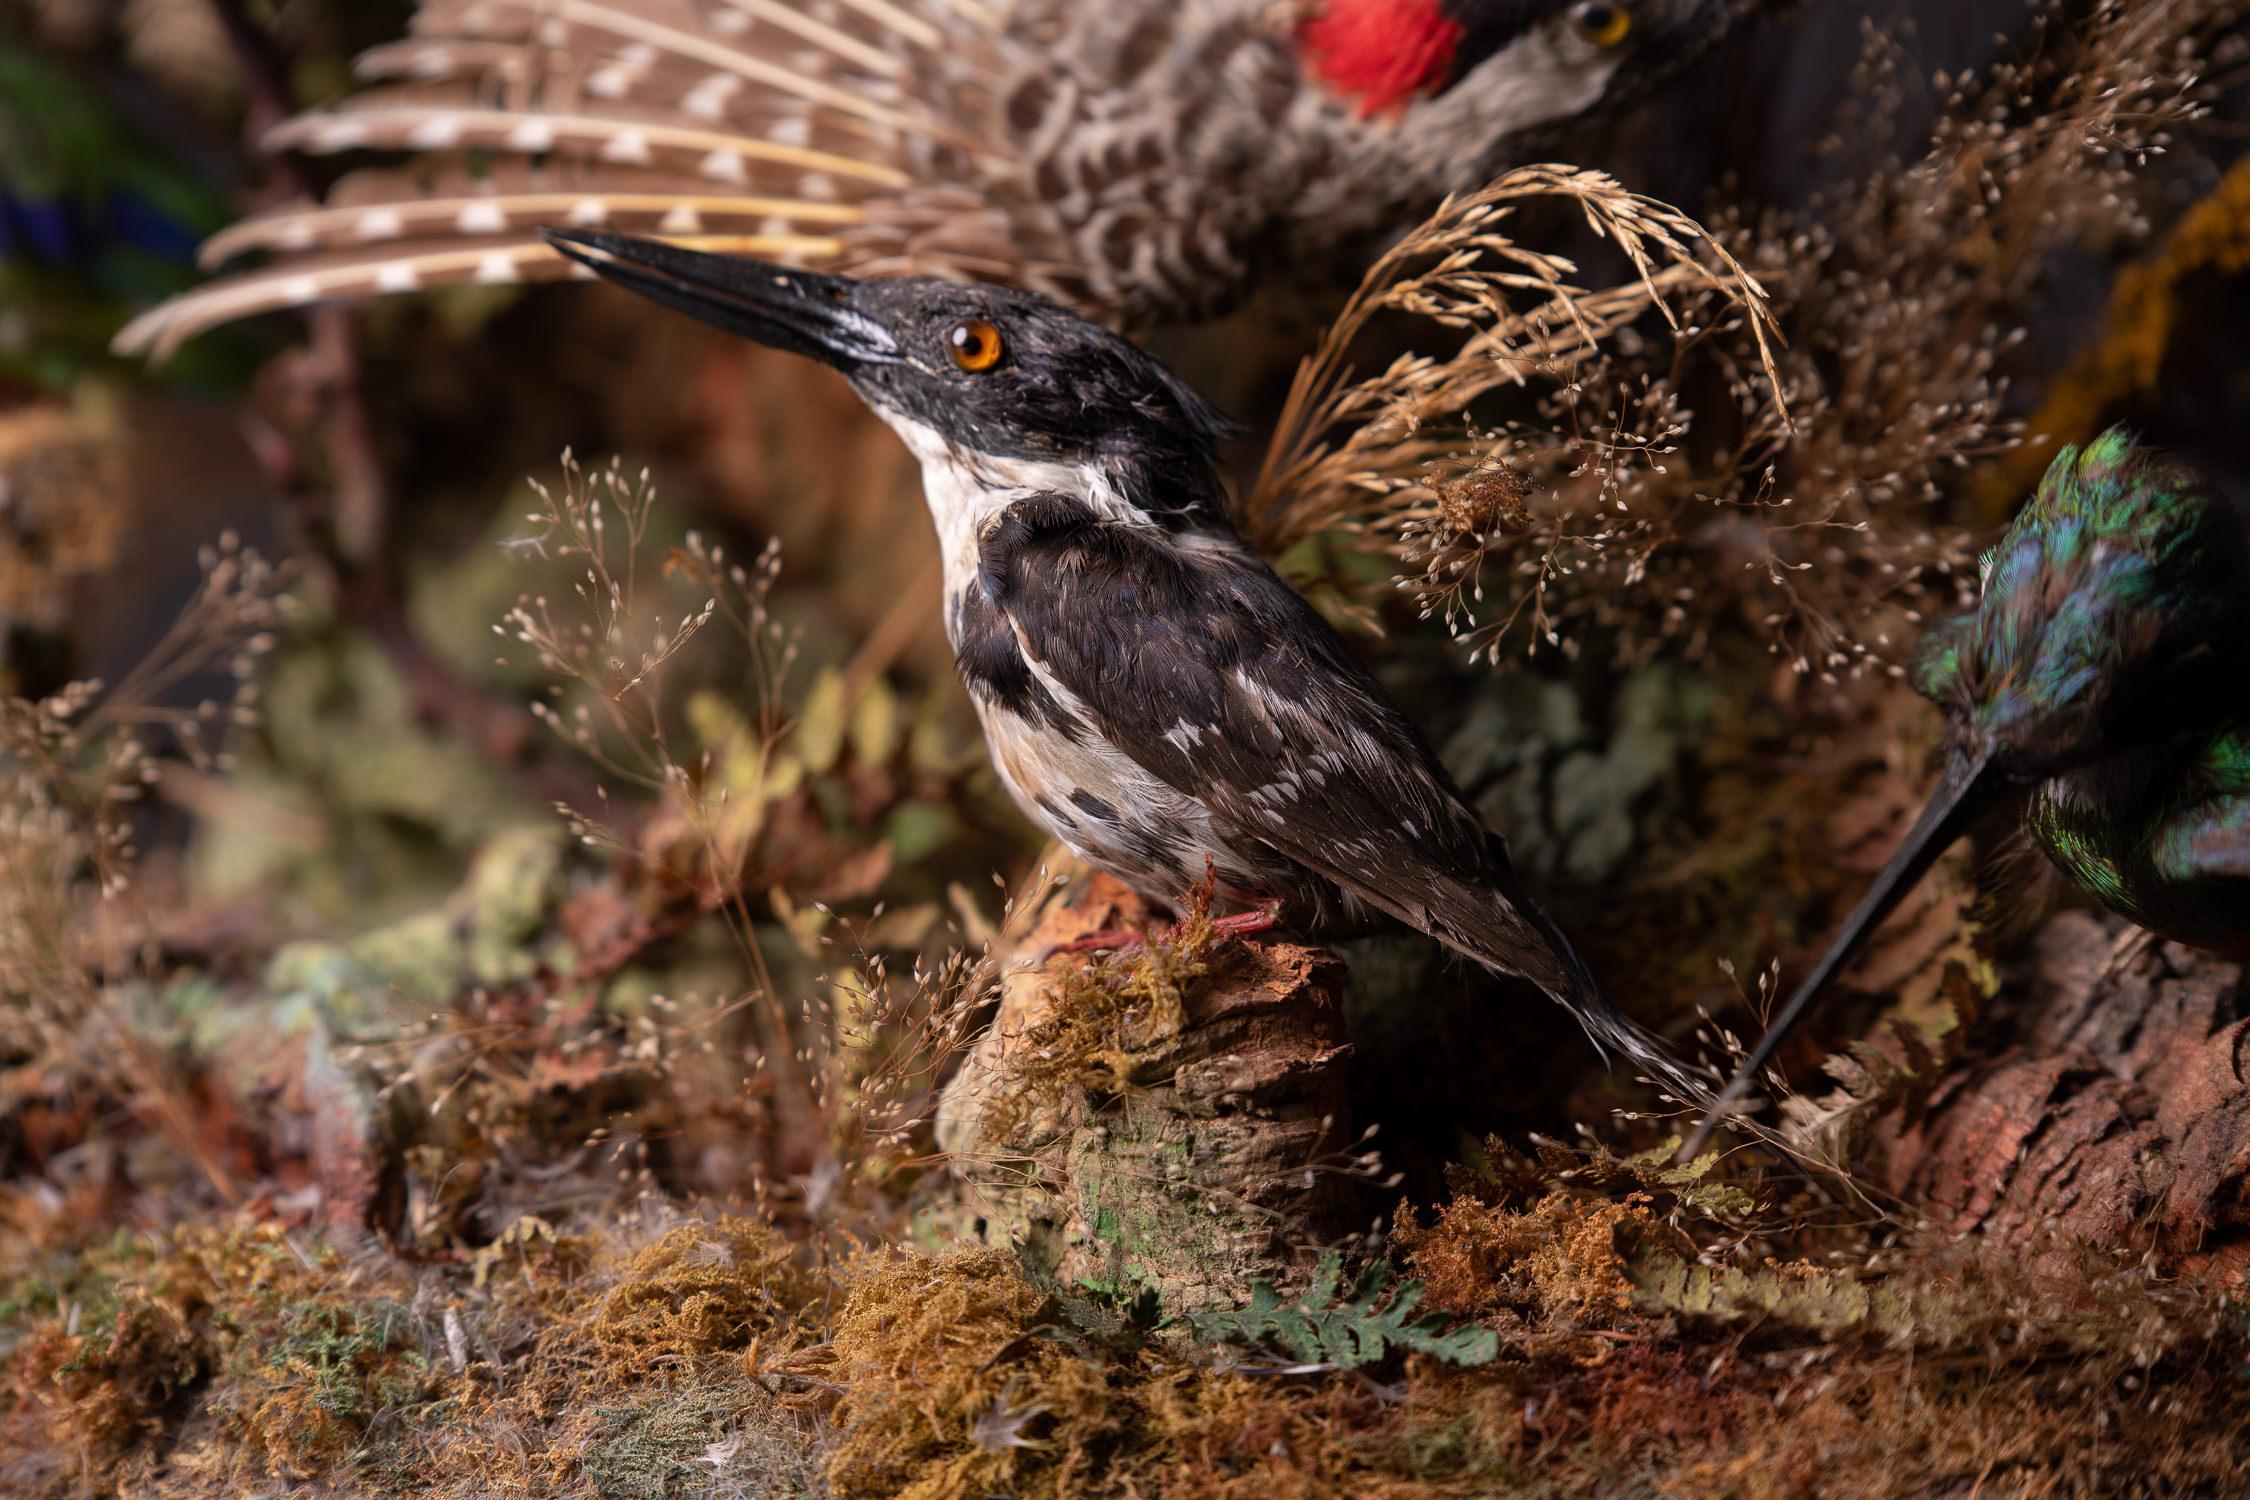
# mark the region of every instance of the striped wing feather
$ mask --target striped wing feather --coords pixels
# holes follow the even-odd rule
[[[1114,324],[1222,301],[1248,272],[1238,249],[1322,172],[1325,137],[1298,113],[1308,107],[1265,0],[1198,0],[1178,6],[1097,6],[1034,0],[424,0],[409,36],[363,56],[360,93],[276,126],[265,145],[315,156],[374,151],[403,160],[347,174],[324,200],[261,213],[213,238],[205,264],[266,257],[138,317],[116,339],[121,352],[164,354],[214,324],[278,308],[469,283],[509,284],[572,274],[535,236],[542,225],[603,226],[790,263],[1004,281],[1046,293]]]
[[[369,86],[340,104],[283,122],[264,144],[315,156],[368,150],[407,155],[406,164],[353,171],[321,203],[300,203],[254,216],[214,237],[202,254],[208,267],[259,254],[270,263],[220,278],[137,318],[116,339],[121,352],[162,355],[215,324],[279,308],[454,285],[534,282],[578,274],[536,238],[540,226],[603,226],[664,236],[684,245],[800,264],[855,259],[847,235],[866,222],[869,200],[898,193],[941,154],[962,175],[990,175],[996,163],[898,81],[917,66],[941,73],[993,55],[1002,42],[945,0],[838,0],[810,7],[771,0],[542,0],[428,0],[409,39],[378,48],[360,63]],[[873,255],[903,256],[927,223],[895,204],[873,235]]]

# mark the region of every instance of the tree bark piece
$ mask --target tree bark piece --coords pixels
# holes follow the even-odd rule
[[[2104,1248],[2153,1244],[2185,1267],[2239,1282],[2250,1266],[2250,991],[2242,965],[2173,944],[2154,944],[2123,922],[2067,911],[2046,924],[2007,991],[2019,998],[2000,1014],[2020,1039],[2006,1052],[1958,1070],[1935,1088],[1926,1112],[1896,1135],[1888,1162],[1890,1186],[1964,1232],[1977,1228],[2019,1244],[2051,1232]]]
[[[998,1017],[947,1089],[938,1114],[938,1144],[952,1154],[962,1191],[982,1239],[1016,1248],[1034,1271],[1068,1286],[1132,1298],[1153,1291],[1169,1315],[1240,1303],[1258,1280],[1287,1285],[1301,1279],[1316,1250],[1351,1232],[1360,1222],[1354,1182],[1336,1168],[1350,1137],[1341,1008],[1342,964],[1326,951],[1285,942],[1216,940],[1201,952],[1202,972],[1177,985],[1178,1007],[1128,1005],[1090,1032],[1085,1018],[1114,1002],[1101,990],[1147,956],[1108,966],[1061,953],[1036,966],[1025,961],[1090,933],[1141,926],[1151,920],[1145,905],[1116,883],[1097,876],[1071,899],[1052,908],[1018,948],[1004,979]]]

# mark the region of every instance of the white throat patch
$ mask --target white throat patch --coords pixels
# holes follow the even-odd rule
[[[1118,521],[1148,523],[1150,516],[1122,500],[1103,471],[1095,466],[957,454],[934,428],[904,415],[878,409],[878,414],[896,432],[921,464],[924,494],[938,532],[948,593],[975,577],[979,540],[994,517],[1016,500],[1033,493],[1060,493],[1085,501],[1096,513]]]

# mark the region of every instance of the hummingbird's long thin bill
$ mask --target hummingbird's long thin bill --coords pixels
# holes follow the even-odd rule
[[[1917,820],[1820,959],[1772,1022],[1678,1154],[1678,1160],[1692,1159],[1735,1104],[1747,1094],[1777,1049],[1808,1012],[1812,1003],[1941,856],[2000,800],[2005,784],[1988,749],[1973,755],[1955,754]]]
[[[687,250],[657,241],[593,231],[542,229],[541,236],[557,252],[611,282],[706,323],[755,342],[815,358],[840,369],[899,362],[904,357],[890,329],[855,306],[856,284],[849,280],[747,259]]]

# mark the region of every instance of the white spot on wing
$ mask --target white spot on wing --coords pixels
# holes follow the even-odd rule
[[[712,121],[720,120],[723,116],[728,102],[741,86],[742,80],[737,76],[730,74],[717,74],[692,88],[682,97],[682,107],[686,113],[697,118]]]
[[[315,149],[324,152],[339,152],[356,148],[367,140],[367,130],[364,122],[345,118],[331,118],[319,122],[312,133]]]
[[[653,160],[645,133],[637,129],[627,129],[620,132],[605,143],[598,155],[605,161],[636,165],[648,165]]]
[[[427,150],[448,148],[458,143],[462,133],[462,125],[458,118],[450,115],[437,115],[417,125],[407,134],[406,143],[410,148]]]

